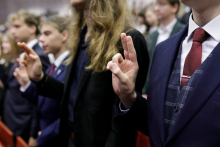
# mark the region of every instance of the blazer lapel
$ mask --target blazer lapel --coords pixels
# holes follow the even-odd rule
[[[158,31],[157,30],[155,36],[153,36],[151,42],[152,40],[152,48],[154,48],[155,49],[158,37],[159,33],[158,35]]]
[[[57,79],[58,79],[58,78],[64,70],[65,66],[65,65],[62,64],[64,63],[61,63],[57,70],[54,72],[52,76]]]
[[[185,36],[188,31],[188,26],[186,26],[180,33],[178,36],[175,36],[172,41],[172,45],[167,48],[170,48],[166,51],[166,55],[163,56],[165,62],[164,65],[166,68],[167,69],[163,72],[162,73],[161,77],[162,77],[158,86],[158,91],[155,98],[158,99],[157,112],[158,112],[159,120],[158,125],[160,132],[160,137],[164,144],[165,140],[164,123],[164,104],[166,93],[168,83],[171,72],[173,68],[173,65],[175,61],[176,57],[182,41],[183,37],[185,37]]]
[[[180,113],[179,118],[176,122],[176,125],[174,125],[172,131],[171,131],[166,143],[167,143],[183,129],[192,118],[196,115],[213,93],[219,85],[220,81],[220,70],[219,66],[220,60],[219,55],[220,57],[220,44],[218,44],[211,54],[213,55],[203,71],[203,73],[200,78],[197,82],[192,92],[189,97],[188,97],[183,109]]]
[[[82,89],[90,75],[91,75],[92,71],[93,70],[88,70],[84,68],[82,72],[82,76],[81,76],[77,91],[74,104],[74,107],[78,99],[79,95],[80,94]],[[85,67],[90,64],[90,60],[88,59],[86,63]]]

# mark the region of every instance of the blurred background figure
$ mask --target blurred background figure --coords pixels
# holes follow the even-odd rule
[[[149,7],[146,9],[145,16],[146,22],[148,26],[147,31],[147,35],[149,35],[158,29],[158,27],[159,23],[156,15],[154,11],[154,9],[151,5],[151,7]]]
[[[136,18],[136,21],[133,26],[134,26],[135,30],[136,29],[143,34],[147,34],[147,24],[145,18],[145,16],[143,12],[142,12],[138,13],[138,14]]]
[[[39,127],[35,128],[34,132],[38,132],[37,143],[38,147],[59,147],[59,126],[60,122],[59,115],[60,101],[45,97],[36,95],[37,91],[36,90],[36,85],[29,80],[28,74],[25,67],[21,66],[15,70],[14,74],[18,81],[21,86],[21,96],[33,102],[37,107],[36,115],[34,115],[36,121]],[[47,74],[49,74],[56,79],[63,82],[65,79],[66,71],[66,67],[65,60],[68,58],[69,52],[66,42],[68,38],[68,26],[70,21],[65,18],[57,16],[51,16],[41,24],[40,28],[41,32],[39,39],[42,43],[45,55],[51,53],[55,56],[55,63],[49,67],[46,71]]]
[[[19,53],[20,49],[17,45],[13,38],[13,35],[8,33],[7,34],[3,34],[0,38],[0,55],[1,53],[0,60],[0,74],[8,75],[12,66],[15,61],[15,60]],[[0,115],[2,118],[3,114],[4,105],[5,94],[6,90],[4,86],[5,86],[2,82],[1,80],[0,83]]]
[[[26,99],[20,99],[20,86],[17,80],[13,75],[15,68],[18,67],[18,63],[11,60],[13,59],[5,59],[7,60],[13,64],[6,75],[7,71],[3,73],[1,69],[0,78],[6,90],[3,115],[3,120],[6,126],[13,132],[15,136],[20,136],[27,142],[33,142],[37,136],[37,132],[33,132],[31,128],[37,127],[36,121],[32,119],[35,112],[35,106]],[[15,42],[25,42],[30,47],[34,49],[36,53],[40,56],[43,66],[44,71],[50,64],[48,56],[44,54],[43,49],[39,46],[37,38],[39,31],[38,26],[40,22],[39,16],[33,14],[23,10],[22,10],[12,14],[9,17],[9,21],[11,24],[10,32],[12,33]],[[5,48],[9,49],[7,44],[4,45],[5,37],[3,37],[3,54]],[[14,55],[13,56],[15,59]]]

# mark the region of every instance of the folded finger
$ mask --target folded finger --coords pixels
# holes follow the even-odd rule
[[[116,63],[111,62],[110,64],[109,62],[109,68],[113,74],[117,77],[118,77],[119,81],[122,81],[120,82],[125,83],[127,80],[127,76],[124,74]]]
[[[119,53],[117,53],[114,57],[113,55],[112,62],[118,63],[116,64],[121,63],[124,61],[124,60],[121,54]]]

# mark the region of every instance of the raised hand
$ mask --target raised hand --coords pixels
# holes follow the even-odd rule
[[[28,48],[26,44],[24,43],[17,43],[17,44],[25,53],[26,51],[26,55],[24,52],[20,57],[20,64],[25,66],[27,70],[27,72],[29,76],[29,78],[37,82],[38,81],[42,79],[44,74],[43,73],[42,68],[42,64],[39,57],[34,51],[33,49]]]
[[[135,99],[136,99],[135,84],[136,78],[138,71],[139,67],[137,61],[136,52],[133,43],[132,38],[124,33],[122,33],[121,35],[122,45],[123,43],[124,53],[125,59],[123,59],[122,55],[118,53],[112,59],[112,61],[108,62],[107,69],[112,71],[112,80],[113,88],[115,92],[119,97],[126,109],[129,109],[132,105]]]
[[[18,82],[21,86],[26,86],[29,82],[30,80],[28,75],[27,70],[25,66],[21,64],[20,59],[17,59],[17,61],[19,64],[19,68],[17,67],[14,72],[13,74],[16,78]]]

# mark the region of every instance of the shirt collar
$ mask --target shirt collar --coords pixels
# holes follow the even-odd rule
[[[200,28],[203,28],[207,33],[209,33],[212,38],[213,38],[218,42],[220,42],[220,33],[217,31],[215,30],[218,30],[220,25],[220,15],[219,15],[216,17],[204,26]],[[199,28],[201,27],[195,23],[193,19],[193,15],[191,14],[189,19],[189,23],[188,36],[187,35],[188,39],[187,41],[188,43],[191,38],[192,40],[192,33],[198,28]]]
[[[63,61],[69,54],[69,51],[68,50],[64,52],[54,61],[54,65],[57,67],[61,66],[60,65]]]
[[[171,33],[175,24],[176,24],[177,20],[176,18],[171,22],[167,25],[167,26],[162,29],[161,28],[160,26],[158,29],[158,33],[160,34],[166,32],[167,32]]]
[[[27,44],[27,45],[29,48],[33,48],[34,45],[38,43],[38,39],[36,39],[29,41]]]

